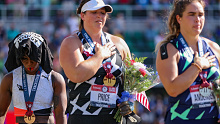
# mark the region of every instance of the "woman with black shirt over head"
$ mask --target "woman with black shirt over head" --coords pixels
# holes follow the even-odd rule
[[[55,120],[57,124],[67,124],[67,119],[65,114],[65,110],[67,105],[66,86],[62,75],[52,70],[53,62],[53,57],[47,44],[46,40],[40,35],[36,33],[32,32],[24,32],[17,35],[9,44],[9,50],[7,60],[5,66],[9,73],[4,76],[1,82],[0,87],[0,124],[4,124],[5,117],[10,104],[13,99],[14,113],[16,117],[16,123],[23,124],[29,123],[38,124],[55,124]],[[54,110],[55,116],[52,115]]]

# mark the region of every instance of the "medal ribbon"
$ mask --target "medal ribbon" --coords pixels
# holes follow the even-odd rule
[[[200,86],[201,86],[202,88],[207,87],[211,85],[207,82],[207,71],[203,71],[199,73],[199,75],[203,82]],[[204,55],[204,53],[202,43],[200,39],[198,41],[198,49],[199,53],[198,51],[200,57]]]
[[[111,72],[111,66],[112,68],[111,63],[111,61],[108,61],[104,63],[103,66],[103,67],[107,74],[106,76],[109,80],[110,79],[114,76]]]
[[[27,110],[26,114],[27,116],[31,116],[33,112],[31,112],[31,109],[33,105],[33,100],[34,102],[35,97],[39,82],[42,69],[42,67],[40,66],[37,71],[35,77],[32,87],[30,95],[30,98],[29,95],[28,86],[27,82],[27,78],[26,73],[23,65],[22,70],[22,83],[24,91],[23,90],[25,101],[25,102]]]
[[[89,47],[90,51],[89,53],[95,53],[95,44],[94,44],[92,39],[85,30],[84,27],[81,32],[83,36],[89,44],[91,47],[90,49]],[[106,43],[106,39],[103,33],[103,31],[101,37],[102,45],[105,45]],[[87,57],[88,56],[92,56],[92,54],[85,53]]]
[[[184,48],[189,58],[192,58],[193,61],[193,55],[190,50],[188,45],[181,33],[180,33],[177,39],[178,39],[178,42],[179,40],[181,44]]]
[[[207,80],[207,71],[203,71],[199,73],[199,75],[203,82],[200,86],[203,87],[201,88],[208,87],[210,85],[207,81],[206,78]]]
[[[178,37],[178,41],[179,40],[186,51],[189,57],[192,58],[193,58],[193,55],[190,50],[187,43],[183,37],[181,33],[180,33]],[[199,75],[203,82],[201,85],[202,87],[206,87],[208,85],[209,87],[209,84],[206,79],[207,75],[207,71],[203,71],[199,73]],[[203,56],[204,54],[204,52],[201,39],[200,38],[199,36],[198,43],[198,50],[199,56]],[[203,76],[206,75],[206,77]]]
[[[83,53],[88,57],[88,56],[92,56],[92,54],[89,54],[91,53],[95,53],[95,44],[94,44],[92,39],[91,38],[85,30],[84,27],[81,32],[83,36],[89,44],[90,45],[92,49],[91,50],[90,48],[90,53],[89,52],[84,51]],[[107,74],[106,76],[109,80],[110,79],[114,76],[111,72],[111,58],[109,58],[105,60],[101,63],[103,63],[103,67]],[[102,45],[105,45],[107,42],[106,43],[107,39],[105,37],[103,31],[101,37]]]

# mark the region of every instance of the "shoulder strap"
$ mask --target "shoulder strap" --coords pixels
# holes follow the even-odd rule
[[[106,43],[111,42],[112,42],[111,37],[110,39],[110,35],[105,32],[103,33],[106,38]],[[121,58],[121,55],[117,48],[115,48],[114,52],[116,49],[116,51],[119,55]],[[112,55],[112,57],[113,57],[113,56]]]
[[[104,32],[103,33],[106,39],[106,43],[110,42],[109,38],[111,37],[107,36],[107,34],[108,33]]]

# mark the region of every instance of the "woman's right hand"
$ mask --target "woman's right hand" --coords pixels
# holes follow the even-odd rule
[[[102,46],[99,44],[95,42],[95,54],[101,55],[103,58],[104,59],[108,58],[116,53],[116,51],[114,51],[116,47],[115,46],[112,42],[109,42],[107,43],[103,46]]]
[[[211,54],[209,52],[205,53],[202,57],[199,57],[197,50],[195,53],[194,62],[195,63],[199,65],[202,69],[206,69],[212,67],[210,66],[215,66],[216,64],[217,63],[212,63],[216,60],[215,55],[209,56],[207,55]]]

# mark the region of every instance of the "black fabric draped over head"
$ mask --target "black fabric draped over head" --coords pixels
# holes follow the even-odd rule
[[[39,63],[40,65],[46,73],[50,73],[52,69],[53,63],[53,57],[51,52],[49,48],[45,39],[40,35],[36,33],[32,32],[24,32],[19,34],[8,44],[9,48],[8,57],[6,61],[5,66],[8,71],[9,72],[13,70],[22,65],[22,64],[20,60],[22,57],[26,55],[32,60]]]

